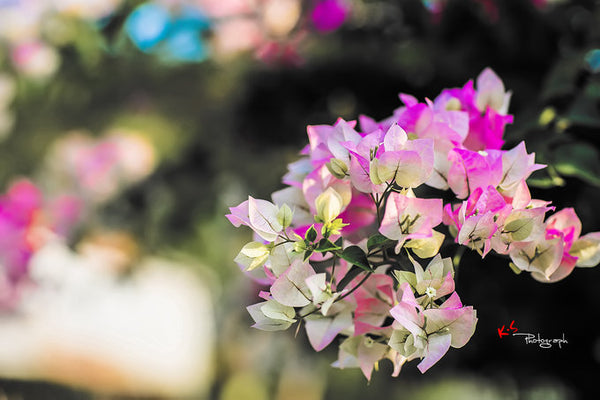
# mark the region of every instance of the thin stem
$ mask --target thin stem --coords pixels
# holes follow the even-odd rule
[[[320,308],[315,308],[315,309],[311,311],[306,314],[299,316],[298,317],[300,321],[306,317],[320,310]]]
[[[335,253],[333,253],[333,261],[331,274],[330,281],[330,287],[331,285],[332,287],[335,274],[336,263],[337,259],[337,254]]]
[[[373,193],[370,193],[370,197],[371,197],[376,207],[376,209],[378,225],[380,225],[381,221],[381,217],[380,213],[381,213],[380,207],[381,203],[381,200],[377,194],[377,198]]]
[[[349,291],[343,295],[336,299],[336,302],[343,299],[353,293],[359,287],[364,283],[365,283],[368,278],[370,277],[373,272],[368,272],[358,284]]]
[[[284,239],[284,241],[274,244],[273,247],[274,248],[284,244],[290,243],[294,242],[292,240],[284,238],[284,237],[280,235],[279,237],[283,239]]]
[[[377,210],[377,218],[378,224],[380,227],[382,220],[383,216],[382,215],[382,211],[384,211],[386,207],[389,195],[393,189],[394,185],[393,182],[386,182],[386,188],[382,194],[381,198],[379,200],[376,204]]]

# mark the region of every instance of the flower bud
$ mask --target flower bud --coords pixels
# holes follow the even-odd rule
[[[327,224],[331,222],[341,213],[343,205],[343,200],[341,196],[334,189],[330,187],[326,191],[322,193],[317,197],[315,201],[315,205],[317,210],[317,216],[322,222]]]
[[[387,165],[385,163],[381,163],[379,159],[376,158],[371,161],[370,168],[370,178],[372,183],[376,185],[382,184],[390,180],[394,177],[396,170],[391,168]]]
[[[336,158],[332,158],[330,162],[326,164],[326,166],[330,173],[335,177],[339,179],[344,179],[346,176],[348,171],[348,167],[345,162],[341,160]]]
[[[276,215],[278,223],[284,228],[287,228],[291,224],[293,216],[293,212],[287,204],[283,204],[279,209]]]

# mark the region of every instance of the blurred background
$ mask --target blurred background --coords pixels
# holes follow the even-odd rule
[[[381,120],[399,106],[398,92],[433,98],[444,88],[461,86],[489,65],[513,93],[509,112],[516,117],[505,133],[506,149],[525,139],[528,151],[536,151],[536,161],[549,166],[528,180],[535,197],[552,201],[558,207],[576,207],[585,232],[600,231],[600,3],[595,0],[93,0],[0,0],[0,371],[0,399],[346,399],[385,397],[391,399],[580,399],[596,394],[600,365],[600,291],[600,269],[579,269],[560,283],[546,285],[512,272],[503,259],[466,252],[456,279],[462,301],[478,309],[478,327],[467,347],[452,351],[424,376],[409,363],[398,378],[391,378],[391,365],[382,363],[369,384],[357,370],[335,370],[328,365],[337,358],[335,345],[318,354],[311,350],[304,333],[255,331],[244,307],[257,302],[258,286],[245,277],[232,260],[250,237],[250,230],[234,229],[223,215],[250,195],[264,199],[283,186],[280,178],[305,144],[307,124],[332,124],[339,117],[355,119],[362,113]],[[497,329],[514,321],[520,331],[569,340],[562,348],[542,349],[515,337],[499,338]]]

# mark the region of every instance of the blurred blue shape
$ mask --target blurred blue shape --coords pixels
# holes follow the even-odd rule
[[[156,46],[159,42],[165,38],[169,31],[171,22],[168,10],[161,6],[155,4],[147,3],[139,6],[129,15],[125,23],[125,28],[127,33],[135,45],[142,51],[147,52]]]
[[[200,62],[205,60],[209,55],[208,49],[202,39],[200,31],[183,27],[175,26],[165,42],[164,52],[163,57],[169,60],[175,61],[194,62]]]
[[[600,49],[593,49],[586,54],[585,59],[589,66],[592,71],[592,72],[596,73],[600,72]]]
[[[202,38],[202,32],[210,28],[210,20],[196,8],[192,7],[183,7],[180,11],[174,18],[172,22],[170,31],[165,41],[163,57],[171,61],[194,62],[200,62],[205,60],[209,55],[208,49]]]
[[[181,27],[187,27],[199,31],[203,31],[209,29],[211,25],[210,19],[203,14],[200,10],[194,7],[188,6],[184,6],[174,20],[174,24]]]
[[[202,37],[202,32],[210,28],[210,20],[196,8],[188,6],[180,8],[176,14],[172,15],[168,9],[156,4],[146,3],[136,8],[128,17],[125,24],[126,31],[136,46],[142,51],[156,54],[167,61],[186,62],[202,62],[209,56],[209,51]]]

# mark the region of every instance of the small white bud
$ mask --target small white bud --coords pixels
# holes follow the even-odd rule
[[[341,213],[343,205],[343,200],[339,193],[330,187],[318,196],[315,201],[315,205],[317,210],[317,217],[321,219],[325,223],[330,223]]]

